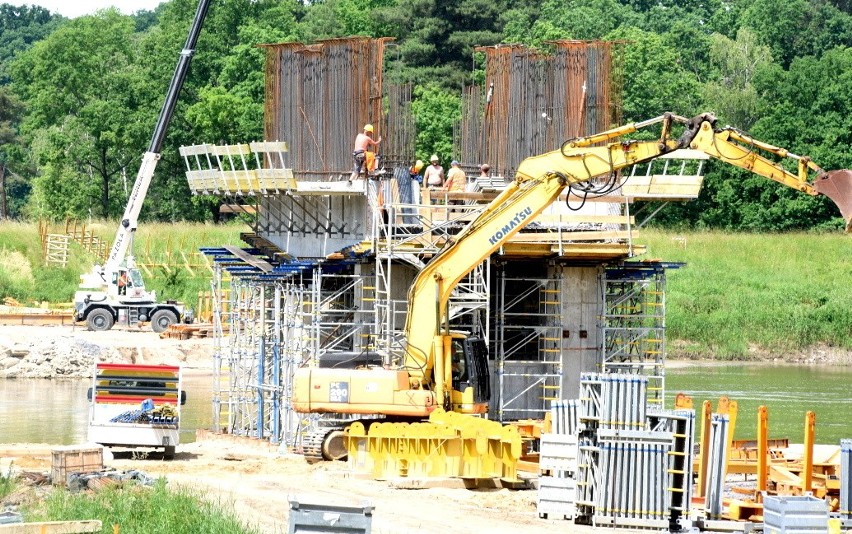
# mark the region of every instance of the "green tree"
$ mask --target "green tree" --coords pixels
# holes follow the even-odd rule
[[[752,82],[759,71],[768,68],[771,62],[771,55],[768,47],[759,44],[754,33],[747,28],[740,28],[734,41],[720,34],[715,34],[711,37],[710,62],[714,70],[714,77],[703,85],[704,99],[708,109],[714,111],[721,120],[745,130],[749,130],[759,117],[759,95]]]
[[[677,48],[667,44],[663,36],[634,28],[622,28],[611,34],[607,38],[627,40],[623,58],[624,79],[623,112],[625,121],[642,120],[657,116],[667,111],[672,111],[682,115],[695,114],[700,106],[699,87],[695,74],[684,65]]]
[[[620,27],[639,27],[643,19],[631,7],[623,4],[616,0],[546,0],[540,5],[533,5],[514,8],[506,19],[505,41],[518,42],[534,46],[542,46],[546,41],[561,39],[599,39]]]
[[[13,58],[20,52],[25,50],[54,31],[63,20],[60,16],[51,14],[47,9],[39,6],[17,6],[4,3],[0,5],[0,85],[8,84],[10,80],[6,67]]]
[[[459,89],[465,84],[470,83],[470,73],[473,62],[474,47],[497,44],[501,40],[504,15],[509,6],[508,0],[404,0],[392,6],[375,10],[375,16],[385,21],[391,37],[396,37],[398,45],[396,51],[388,54],[389,60],[388,72],[394,77],[404,80],[417,80],[424,83],[437,83],[446,88]]]
[[[35,146],[50,146],[50,142],[34,145],[37,164],[65,171],[57,179],[69,182],[68,192],[86,196],[77,204],[94,207],[95,216],[113,216],[123,211],[124,199],[112,193],[123,175],[135,171],[128,168],[138,160],[140,141],[146,135],[147,115],[138,105],[144,98],[146,79],[139,65],[132,19],[112,10],[104,10],[94,16],[82,17],[72,20],[19,56],[12,66],[17,91],[27,103],[28,113],[22,124],[23,133],[33,139],[40,136],[55,140],[59,134],[67,142],[65,150],[35,150]],[[64,206],[47,203],[42,205],[45,215],[54,216],[66,215]],[[88,184],[93,181],[98,184],[98,195],[91,198]]]
[[[773,56],[783,67],[789,65],[796,53],[803,45],[809,8],[808,0],[791,0],[780,2],[773,0],[753,0],[743,12],[742,21],[743,25],[752,28],[761,43],[769,47]]]
[[[20,101],[9,91],[8,87],[0,86],[0,220],[10,217],[6,177],[7,173],[7,162],[14,145],[18,143],[17,126],[23,112],[23,107]]]
[[[432,154],[437,154],[442,161],[449,161],[452,156],[452,134],[453,124],[460,120],[461,111],[460,100],[458,96],[443,89],[437,84],[415,86],[412,110],[417,130],[416,149],[417,158],[427,162]]]

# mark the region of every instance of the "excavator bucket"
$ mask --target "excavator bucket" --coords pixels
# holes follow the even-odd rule
[[[845,221],[845,228],[846,232],[852,232],[852,170],[843,169],[841,170],[829,171],[815,179],[813,186],[817,192],[830,198],[838,207]]]

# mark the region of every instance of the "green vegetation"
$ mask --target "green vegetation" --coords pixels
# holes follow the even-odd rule
[[[852,276],[852,242],[848,235],[805,233],[773,234],[734,234],[718,232],[687,232],[681,233],[650,231],[639,236],[639,242],[648,244],[648,258],[687,263],[685,267],[667,272],[667,329],[671,356],[712,357],[723,359],[748,359],[751,351],[768,351],[777,356],[822,344],[848,349],[852,348],[852,316],[849,312],[849,304],[852,300],[852,287],[848,282]]]
[[[201,494],[183,487],[173,490],[167,489],[165,479],[159,479],[152,488],[136,486],[106,488],[94,493],[73,493],[60,489],[53,489],[45,499],[21,509],[28,521],[51,521],[96,519],[102,521],[104,533],[113,531],[112,525],[119,525],[121,533],[130,534],[181,534],[186,533],[247,534],[258,532],[244,525],[234,517],[222,512],[228,508],[205,500]]]
[[[211,274],[199,252],[199,248],[241,244],[239,234],[248,230],[247,226],[240,224],[217,225],[197,223],[180,223],[176,224],[152,223],[140,227],[135,238],[134,252],[138,263],[145,265],[151,275],[145,277],[146,286],[164,298],[183,301],[193,308],[196,304],[199,291],[209,291]],[[69,263],[66,268],[45,267],[37,225],[7,221],[0,223],[0,296],[14,298],[24,304],[46,301],[52,303],[69,303],[79,283],[79,275],[89,271],[97,260],[75,243],[71,245]],[[113,239],[118,222],[96,222],[87,226],[95,235],[108,242]],[[57,225],[47,231],[51,233],[64,233],[64,226]]]
[[[218,198],[190,196],[176,147],[204,140],[223,143],[261,138],[264,89],[264,51],[254,45],[360,35],[395,39],[386,56],[387,79],[417,83],[413,108],[418,129],[416,157],[437,153],[449,160],[462,87],[482,78],[482,58],[473,47],[502,43],[520,43],[546,49],[551,39],[620,39],[625,50],[614,62],[624,84],[620,100],[623,122],[648,119],[670,110],[685,116],[704,111],[716,112],[721,122],[749,131],[756,138],[811,157],[826,169],[852,168],[852,17],[848,0],[730,0],[546,0],[538,4],[514,0],[437,0],[430,2],[410,0],[217,0],[211,4],[195,57],[166,138],[156,176],[149,191],[144,217],[152,221],[219,221]],[[125,178],[134,176],[142,149],[147,143],[180,47],[198,1],[168,0],[154,10],[126,16],[112,9],[68,21],[40,7],[0,4],[0,186],[5,186],[9,216],[53,218],[119,217],[127,199]],[[710,162],[700,200],[664,211],[656,221],[666,227],[760,231],[808,230],[840,227],[835,207],[824,198],[812,198],[743,171]]]
[[[0,499],[2,499],[11,493],[15,488],[15,481],[13,477],[11,471],[12,468],[11,463],[8,470],[6,473],[0,472]]]

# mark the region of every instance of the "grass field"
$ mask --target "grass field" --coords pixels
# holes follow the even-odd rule
[[[173,224],[151,223],[140,225],[133,248],[137,263],[144,267],[146,288],[155,289],[160,297],[187,302],[194,307],[199,291],[209,291],[211,272],[200,248],[243,244],[238,235],[251,229],[245,224],[214,225],[210,224],[180,223]],[[76,243],[71,244],[69,263],[66,268],[45,267],[37,224],[2,222],[0,226],[0,298],[12,297],[25,304],[42,302],[61,303],[71,302],[81,274],[88,271],[99,260]],[[117,223],[96,222],[77,226],[109,243],[113,240]],[[48,233],[65,233],[65,224],[55,224],[48,229]]]
[[[639,240],[648,244],[648,258],[687,263],[683,268],[668,271],[667,277],[667,326],[669,339],[687,340],[685,350],[722,359],[747,359],[750,349],[757,348],[779,355],[821,344],[852,350],[852,236],[843,234],[731,234],[719,232],[680,233],[645,231]]]
[[[679,356],[746,360],[755,349],[777,355],[800,351],[820,344],[852,350],[852,236],[839,233],[733,234],[718,232],[682,232],[643,230],[637,241],[648,245],[648,253],[642,258],[685,263],[683,267],[667,271],[667,330],[670,343],[676,341]],[[245,225],[147,224],[140,226],[134,249],[139,262],[149,267],[146,283],[161,296],[195,305],[198,292],[209,290],[210,270],[203,266],[199,248],[226,244],[241,245],[239,234],[250,229]],[[70,302],[80,274],[90,268],[94,258],[75,245],[68,268],[44,267],[36,224],[0,222],[0,298],[11,296],[22,302]],[[87,226],[98,236],[112,241],[115,223],[98,223]],[[51,231],[63,231],[59,225]]]

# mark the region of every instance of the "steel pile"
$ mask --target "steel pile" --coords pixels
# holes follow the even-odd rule
[[[330,175],[349,174],[352,164],[352,142],[365,124],[370,122],[376,129],[376,136],[382,135],[381,149],[387,160],[407,161],[413,157],[414,126],[410,111],[411,85],[383,84],[383,66],[385,47],[390,38],[372,39],[361,36],[320,41],[314,44],[290,43],[264,45],[266,53],[264,128],[267,141],[287,141],[290,147],[290,162],[297,178],[313,180],[325,179]]]
[[[468,163],[490,163],[493,175],[512,176],[522,160],[530,156],[557,149],[566,139],[607,129],[620,121],[620,69],[615,61],[622,43],[616,42],[563,40],[550,42],[552,53],[544,53],[519,45],[502,45],[476,48],[485,54],[485,82],[483,86],[472,86],[465,89],[461,122],[455,133],[455,150],[459,160]]]

